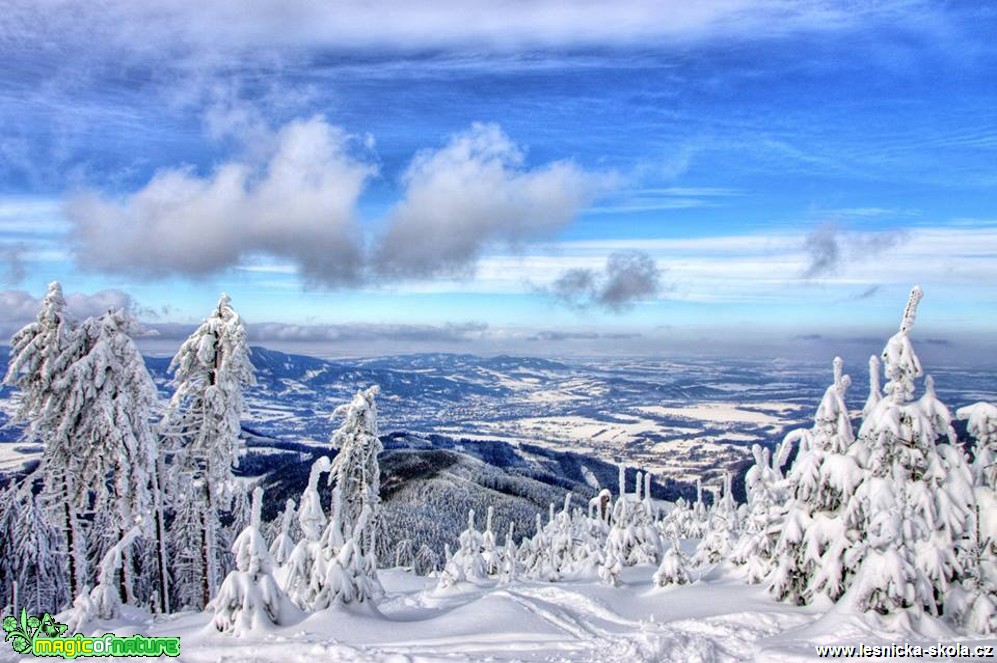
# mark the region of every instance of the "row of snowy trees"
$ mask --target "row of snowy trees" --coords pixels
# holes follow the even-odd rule
[[[201,607],[214,593],[227,560],[226,521],[239,522],[240,512],[232,469],[238,462],[242,389],[253,381],[244,325],[224,294],[213,312],[183,344],[172,361],[175,392],[164,412],[158,407],[158,392],[129,333],[133,324],[125,311],[113,310],[77,323],[68,315],[60,284],[52,283],[35,320],[13,335],[5,384],[18,387],[16,419],[25,424],[25,439],[42,445],[41,463],[22,481],[9,485],[0,497],[0,531],[12,546],[3,557],[2,582],[5,597],[12,596],[15,581],[20,591],[20,603],[44,612],[82,595],[90,596],[104,615],[115,611],[114,602],[106,600],[109,585],[129,604],[147,604],[162,612],[174,605]]]
[[[351,402],[336,409],[334,416],[344,420],[331,439],[340,450],[333,462],[324,456],[314,463],[299,505],[288,499],[275,536],[269,547],[263,537],[259,516],[262,489],[255,490],[250,524],[235,541],[236,569],[225,580],[219,593],[208,606],[215,613],[214,624],[220,630],[238,635],[266,624],[288,624],[297,621],[303,613],[351,603],[368,603],[384,594],[377,576],[376,537],[381,508],[378,455],[383,448],[377,432],[376,386],[357,393]],[[334,487],[328,514],[322,505],[317,485],[325,473]],[[291,525],[296,518],[302,538],[295,542],[291,536]]]
[[[888,342],[881,357],[886,383],[880,390],[878,358],[870,358],[870,390],[856,435],[844,397],[851,381],[843,372],[840,357],[834,360],[834,380],[819,405],[812,428],[791,432],[775,462],[761,455],[748,475],[749,508],[745,534],[734,561],[746,565],[751,581],[767,581],[773,596],[803,604],[822,598],[846,602],[864,612],[944,615],[983,634],[997,631],[997,521],[986,519],[995,504],[994,450],[997,408],[984,402],[959,410],[976,442],[973,464],[957,441],[949,409],[938,399],[931,376],[925,377],[923,395],[915,400],[915,381],[923,372],[909,336],[922,292],[913,289],[899,330]],[[793,444],[798,447],[795,460],[784,476],[781,470]]]
[[[923,394],[915,401],[915,381],[923,372],[909,337],[922,291],[913,289],[900,329],[887,343],[882,360],[870,359],[870,390],[856,434],[845,398],[851,382],[839,357],[833,361],[834,380],[819,403],[812,428],[790,432],[773,458],[767,449],[753,448],[755,464],[746,475],[748,503],[739,506],[733,501],[730,475],[710,508],[703,504],[701,485],[695,505],[680,500],[664,518],[659,517],[646,487],[641,495],[641,478],[631,495],[624,490],[622,469],[618,499],[613,504],[607,490],[594,500],[588,513],[569,508],[569,499],[558,514],[552,506],[546,524],[537,516],[536,534],[517,545],[509,532],[504,545],[497,548],[489,511],[484,533],[476,530],[473,511],[455,552],[449,552],[438,584],[442,590],[466,581],[478,583],[491,579],[504,584],[517,577],[555,581],[565,577],[597,576],[609,584],[618,584],[622,566],[659,564],[653,580],[660,586],[689,582],[691,570],[729,561],[743,569],[748,582],[766,582],[774,597],[802,604],[822,599],[849,604],[854,610],[890,614],[945,616],[949,621],[985,635],[997,631],[997,495],[997,407],[981,402],[959,410],[976,442],[972,464],[956,438],[949,409],[937,398],[931,376],[925,377]],[[699,540],[694,556],[685,556],[678,539]],[[881,366],[887,382],[880,388]]]
[[[304,538],[295,544],[287,537],[294,504],[286,511],[280,540],[267,547],[260,522],[262,491],[255,490],[251,507],[245,489],[233,475],[242,451],[240,420],[244,410],[243,389],[254,382],[244,324],[225,294],[209,317],[184,341],[170,364],[174,393],[163,409],[159,407],[157,390],[129,333],[132,322],[120,309],[77,323],[69,317],[59,283],[52,283],[36,320],[13,336],[5,383],[18,388],[16,418],[25,424],[25,439],[42,445],[41,463],[20,481],[11,483],[0,495],[0,538],[6,548],[0,558],[0,586],[14,609],[31,606],[38,614],[73,603],[70,619],[74,628],[92,618],[115,618],[123,602],[167,613],[176,608],[213,608],[218,629],[239,631],[266,619],[279,624],[293,618],[295,612],[368,599],[381,592],[377,579],[376,536],[380,514],[379,440],[374,386],[332,413],[343,421],[330,442],[340,450],[333,463],[324,457],[315,468],[297,515]],[[329,519],[318,501],[318,475],[327,473],[335,486]]]

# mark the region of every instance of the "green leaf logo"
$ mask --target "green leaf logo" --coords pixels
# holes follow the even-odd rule
[[[22,654],[30,653],[33,649],[33,644],[36,638],[43,637],[53,638],[64,635],[69,625],[56,622],[50,614],[46,612],[41,618],[27,615],[26,609],[22,608],[19,621],[15,616],[8,616],[3,619],[3,629],[6,634],[3,641],[9,641],[15,652]]]

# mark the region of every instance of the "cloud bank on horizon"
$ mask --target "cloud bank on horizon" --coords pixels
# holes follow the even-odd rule
[[[368,324],[406,338],[460,342],[523,327],[522,338],[620,342],[664,325],[790,330],[800,336],[831,326],[878,324],[892,319],[893,304],[916,280],[932,295],[939,330],[983,330],[997,322],[997,221],[994,203],[997,122],[994,118],[997,10],[913,0],[879,0],[859,6],[834,0],[721,0],[705,3],[448,0],[422,8],[396,0],[163,2],[11,0],[0,22],[0,40],[9,65],[0,72],[0,270],[9,321],[19,319],[52,278],[106,306],[108,293],[163,327],[190,324],[223,288],[232,293],[246,317],[272,325],[264,335],[312,342],[370,338]]]

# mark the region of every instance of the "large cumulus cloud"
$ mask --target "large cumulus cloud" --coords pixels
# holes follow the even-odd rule
[[[474,124],[470,130],[455,136],[442,149],[423,151],[415,157],[403,176],[404,199],[391,211],[389,227],[377,244],[373,256],[373,268],[379,275],[391,277],[424,277],[467,274],[484,248],[495,242],[513,244],[550,234],[564,226],[609,183],[610,178],[589,174],[570,162],[560,161],[530,170],[524,167],[525,154],[496,125]]]
[[[231,161],[202,176],[188,168],[161,169],[144,188],[117,199],[89,191],[78,196],[67,206],[78,261],[85,267],[105,272],[153,278],[177,274],[197,276],[221,271],[253,253],[266,253],[296,262],[305,280],[326,285],[339,285],[359,281],[362,264],[361,237],[355,214],[357,200],[374,168],[350,155],[350,136],[319,117],[289,123],[276,134],[274,149],[262,163]]]

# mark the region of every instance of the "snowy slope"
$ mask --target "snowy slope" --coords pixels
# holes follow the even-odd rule
[[[380,575],[388,595],[374,608],[334,608],[312,614],[298,623],[239,638],[215,632],[207,613],[185,613],[157,621],[134,609],[115,622],[90,624],[86,632],[96,634],[111,631],[118,635],[180,636],[182,660],[188,663],[223,661],[310,663],[314,661],[397,663],[426,663],[442,661],[588,661],[637,663],[647,661],[818,661],[816,645],[964,644],[970,647],[995,643],[955,637],[942,626],[924,619],[917,634],[903,624],[869,616],[841,615],[814,607],[801,608],[772,601],[760,586],[747,585],[724,567],[709,570],[692,585],[663,589],[651,587],[651,566],[625,569],[623,587],[613,588],[588,579],[556,583],[518,582],[504,588],[466,583],[446,592],[435,589],[435,581],[399,570],[382,571]],[[0,662],[19,660],[9,648],[2,648]]]

